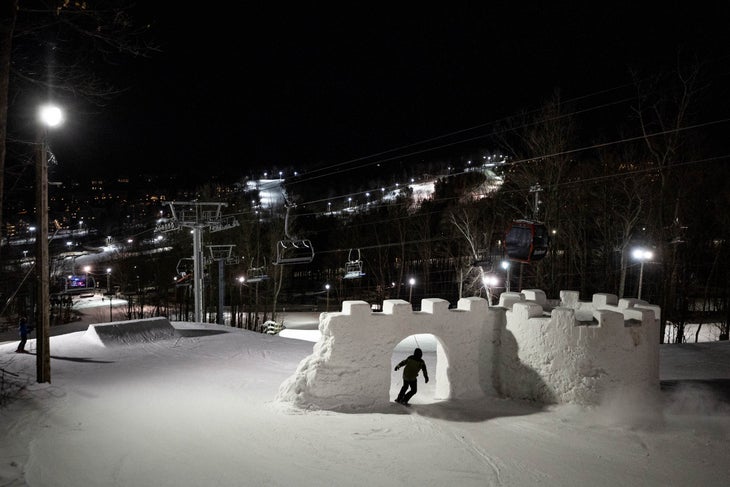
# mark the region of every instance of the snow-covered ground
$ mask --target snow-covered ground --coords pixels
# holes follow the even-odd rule
[[[17,341],[0,343],[2,398],[0,413],[0,485],[59,486],[398,486],[411,485],[496,486],[725,486],[730,476],[730,342],[661,346],[661,373],[664,390],[651,400],[619,396],[599,407],[552,407],[494,398],[465,402],[437,402],[433,400],[435,381],[422,383],[410,409],[395,404],[378,411],[351,413],[300,410],[274,400],[280,384],[294,373],[300,361],[312,352],[317,315],[284,315],[285,331],[277,337],[212,324],[174,323],[174,336],[140,332],[123,338],[80,331],[51,337],[51,383],[35,383],[36,355],[14,353]],[[429,370],[434,371],[436,355],[430,335],[411,336],[393,350],[393,365],[410,353],[416,344],[422,347]],[[392,372],[391,395],[394,399],[401,384],[400,372]],[[27,349],[35,351],[35,341],[29,340]]]

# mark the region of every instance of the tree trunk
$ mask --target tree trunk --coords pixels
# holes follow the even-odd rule
[[[17,14],[18,0],[2,0],[0,3],[0,228],[4,227],[3,222],[4,179],[6,150],[8,95],[11,51],[12,40]]]

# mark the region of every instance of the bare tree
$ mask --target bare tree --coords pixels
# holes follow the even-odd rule
[[[563,214],[568,196],[563,185],[568,179],[574,164],[574,156],[571,151],[575,146],[575,127],[568,107],[562,102],[560,93],[556,91],[550,99],[546,101],[538,112],[520,117],[513,122],[513,126],[502,138],[502,144],[514,155],[515,159],[506,173],[502,199],[505,203],[517,208],[523,206],[521,217],[540,220],[549,228],[554,229],[566,224]],[[554,267],[560,264],[556,259],[546,259],[533,266],[535,285],[551,292],[558,292],[555,276],[560,274]],[[579,238],[562,242],[566,244],[585,242]],[[565,252],[585,251],[570,247]],[[563,238],[562,229],[559,235]]]
[[[598,209],[592,217],[594,221],[597,234],[601,245],[597,246],[602,258],[598,263],[606,272],[604,285],[614,283],[608,288],[615,288],[619,297],[624,297],[630,248],[633,243],[637,230],[645,215],[646,202],[649,198],[650,179],[646,173],[646,161],[630,147],[626,150],[622,147],[619,152],[604,150],[599,154],[601,174],[595,174],[589,191],[590,197],[602,204],[592,205]],[[615,255],[618,254],[618,278],[614,279]]]
[[[465,289],[469,295],[477,294],[487,272],[491,270],[491,265],[488,252],[484,252],[488,247],[484,232],[479,232],[478,215],[466,208],[460,208],[449,212],[449,219],[458,236],[460,236],[465,248],[468,249],[468,255],[463,256],[467,259],[460,258],[456,260],[457,268],[457,273],[459,277],[459,298],[463,298]],[[476,276],[472,275],[476,272]]]
[[[12,108],[11,99],[20,107],[34,104],[51,92],[59,98],[81,100],[101,106],[123,92],[125,88],[116,84],[120,78],[118,70],[108,69],[109,64],[129,56],[150,56],[161,50],[152,40],[149,23],[136,23],[131,14],[135,4],[130,0],[93,0],[82,2],[31,0],[19,4],[17,0],[3,0],[0,7],[0,223],[4,222],[2,207],[9,121],[9,112]],[[18,133],[17,140],[33,140],[34,134]],[[9,96],[12,85],[13,97]]]
[[[455,262],[457,266],[457,274],[460,278],[459,297],[463,297],[466,292],[472,295],[478,295],[485,282],[485,276],[494,270],[494,262],[500,249],[494,249],[493,243],[501,233],[497,230],[503,219],[501,213],[496,209],[498,201],[492,198],[467,203],[463,203],[448,210],[448,220],[451,226],[455,231],[452,240],[458,240],[463,244],[459,247],[464,249],[464,254],[459,255]]]
[[[675,244],[680,242],[684,224],[680,216],[682,208],[681,203],[688,189],[681,162],[690,158],[692,151],[690,141],[691,135],[684,129],[690,125],[694,115],[692,110],[703,88],[701,84],[701,70],[699,64],[692,64],[687,68],[679,66],[671,79],[660,76],[639,80],[636,75],[637,105],[634,109],[647,151],[656,172],[655,197],[650,221],[654,222],[654,226],[662,274],[659,296],[662,312],[660,330],[660,339],[663,344],[668,321],[680,322],[684,320],[680,316],[682,305],[678,301],[678,284],[680,280],[680,264],[679,247]]]
[[[0,228],[2,227],[3,217],[4,181],[6,150],[8,103],[12,39],[16,21],[18,0],[2,0],[0,3]]]

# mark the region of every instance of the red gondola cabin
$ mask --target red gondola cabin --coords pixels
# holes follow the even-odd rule
[[[548,232],[544,224],[539,222],[528,220],[516,220],[511,224],[506,233],[505,242],[505,249],[510,260],[527,263],[538,261],[545,257],[547,253],[549,240]]]

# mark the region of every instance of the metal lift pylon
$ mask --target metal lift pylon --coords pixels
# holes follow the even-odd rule
[[[166,232],[187,228],[192,229],[193,237],[193,260],[194,320],[199,323],[203,321],[203,264],[202,233],[207,228],[211,233],[236,227],[240,223],[232,216],[223,216],[221,209],[228,206],[225,202],[178,202],[174,201],[168,203],[171,211],[171,220],[157,226],[155,231]]]

